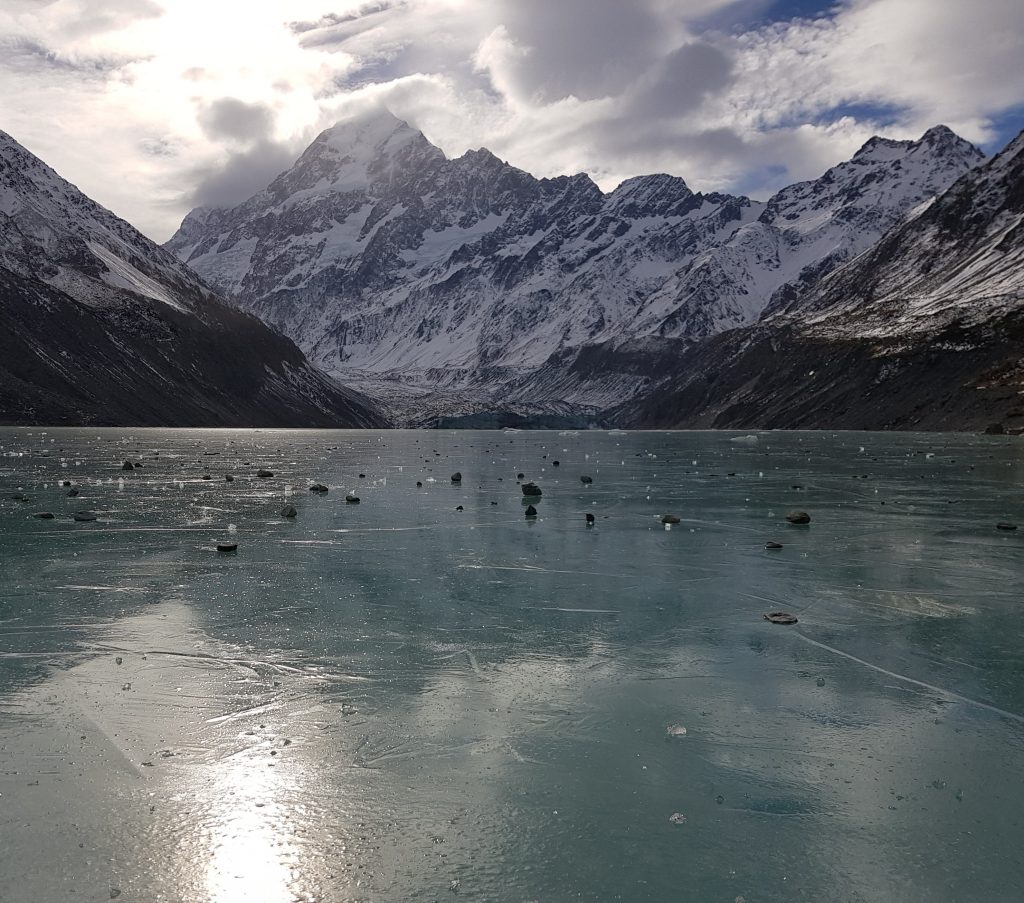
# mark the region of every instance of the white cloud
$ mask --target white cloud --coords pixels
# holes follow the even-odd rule
[[[847,0],[814,20],[753,24],[743,16],[773,8],[769,0],[379,0],[294,0],[253,4],[248,0],[6,0],[0,11],[0,95],[5,98],[2,127],[87,192],[158,239],[166,238],[193,201],[231,202],[260,187],[323,127],[368,104],[383,104],[418,126],[450,154],[481,146],[540,176],[587,170],[607,187],[638,172],[669,171],[684,176],[695,188],[763,192],[793,179],[812,177],[852,152],[873,133],[914,136],[941,120],[975,141],[991,140],[993,118],[1024,103],[1024,3],[1008,0]]]

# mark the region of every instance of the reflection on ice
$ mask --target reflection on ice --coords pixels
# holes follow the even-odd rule
[[[211,900],[256,900],[286,903],[295,899],[296,870],[301,864],[301,852],[295,848],[289,833],[293,817],[288,800],[295,797],[297,788],[286,788],[281,777],[285,772],[251,756],[237,756],[217,764],[211,783],[215,796],[208,801],[207,816],[209,824],[205,831],[209,846],[205,868],[207,892]]]
[[[1009,442],[975,437],[759,434],[755,444],[716,434],[346,433],[67,431],[0,430],[0,528],[6,594],[0,599],[0,887],[23,888],[25,900],[90,899],[221,901],[427,901],[461,896],[480,900],[665,899],[786,901],[832,899],[936,901],[1011,899],[1024,880],[1018,848],[1024,715],[1018,587],[1021,531],[997,531],[996,523],[1020,521],[1024,464]],[[518,482],[543,484],[542,518],[526,524]],[[762,620],[772,609],[796,613],[799,624],[779,628]],[[802,529],[784,521],[795,506],[813,515]],[[72,513],[102,511],[100,522],[74,525]],[[211,552],[227,535],[239,548],[231,557]],[[362,505],[345,505],[343,486],[363,495]],[[35,508],[54,511],[54,521],[32,519]],[[65,476],[82,492],[67,499]],[[663,530],[664,511],[680,521]],[[127,459],[144,467],[118,473]]]

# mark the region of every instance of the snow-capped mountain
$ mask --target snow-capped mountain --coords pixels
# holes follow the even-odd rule
[[[222,302],[188,267],[75,188],[4,132],[0,132],[0,393],[0,422],[219,425],[359,425],[380,421],[373,408],[311,367],[293,343],[269,329],[256,318]]]
[[[327,130],[269,187],[232,210],[193,210],[166,247],[212,284],[293,338],[316,363],[331,371],[450,390],[484,399],[484,408],[496,398],[532,403],[607,406],[649,384],[650,374],[582,378],[575,354],[586,346],[663,338],[693,340],[757,320],[764,310],[860,252],[984,158],[978,150],[940,126],[916,142],[872,139],[852,160],[831,169],[821,179],[789,187],[765,203],[727,195],[693,193],[678,176],[652,175],[630,179],[606,195],[585,175],[539,180],[480,149],[450,160],[413,127],[380,112]],[[416,407],[433,403],[417,395]]]
[[[891,232],[868,252],[778,311],[777,319],[799,320],[807,329],[828,334],[910,338],[955,320],[964,325],[984,322],[1001,313],[1019,309],[1024,303],[1024,132],[986,165],[964,177],[915,217]]]
[[[980,429],[995,421],[1017,429],[1024,428],[1024,210],[1024,132],[991,161],[963,176],[933,203],[890,232],[875,245],[754,326],[728,331],[703,343],[686,356],[684,372],[623,414],[630,424],[646,426]]]
[[[741,226],[721,245],[707,250],[684,272],[671,280],[647,303],[638,331],[642,333],[655,329],[659,335],[702,337],[747,324],[802,294],[821,277],[871,247],[883,235],[984,160],[984,154],[943,126],[936,126],[915,142],[872,137],[851,159],[832,168],[817,180],[793,184],[774,195],[754,223]]]
[[[688,263],[701,248],[718,241],[757,215],[758,207],[739,197],[693,194],[681,179],[663,175],[632,179],[607,196],[585,175],[538,180],[481,149],[450,161],[419,132],[385,113],[323,132],[293,167],[260,193],[231,211],[199,210],[189,216],[167,246],[205,278],[293,337],[315,360],[327,368],[406,373],[444,370],[450,382],[474,378],[487,369],[535,367],[557,350],[615,334],[666,277]]]

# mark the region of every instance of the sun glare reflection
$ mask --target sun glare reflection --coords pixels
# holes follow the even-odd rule
[[[211,791],[218,797],[211,801],[211,821],[209,827],[209,858],[206,867],[206,885],[210,900],[225,903],[244,900],[248,903],[273,903],[297,900],[301,877],[292,820],[288,817],[288,799],[294,799],[296,776],[293,768],[269,766],[254,754],[234,757],[224,763]]]

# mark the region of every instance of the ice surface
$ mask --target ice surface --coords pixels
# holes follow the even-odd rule
[[[728,434],[427,433],[0,429],[0,837],[0,885],[26,899],[221,901],[364,900],[486,900],[835,900],[933,901],[1012,900],[1024,882],[1019,819],[1024,803],[1024,620],[1018,596],[1023,533],[996,531],[997,521],[1024,521],[1024,466],[1015,437],[762,433],[756,446],[732,443]],[[543,487],[536,520],[525,519],[517,472]],[[809,527],[790,527],[783,517],[795,505],[813,515]],[[781,609],[799,616],[796,626],[770,625],[762,614]],[[656,515],[676,511],[682,523],[668,533]],[[288,487],[297,518],[280,518]],[[96,511],[96,522],[74,523],[77,510]],[[215,553],[229,535],[238,553]]]

